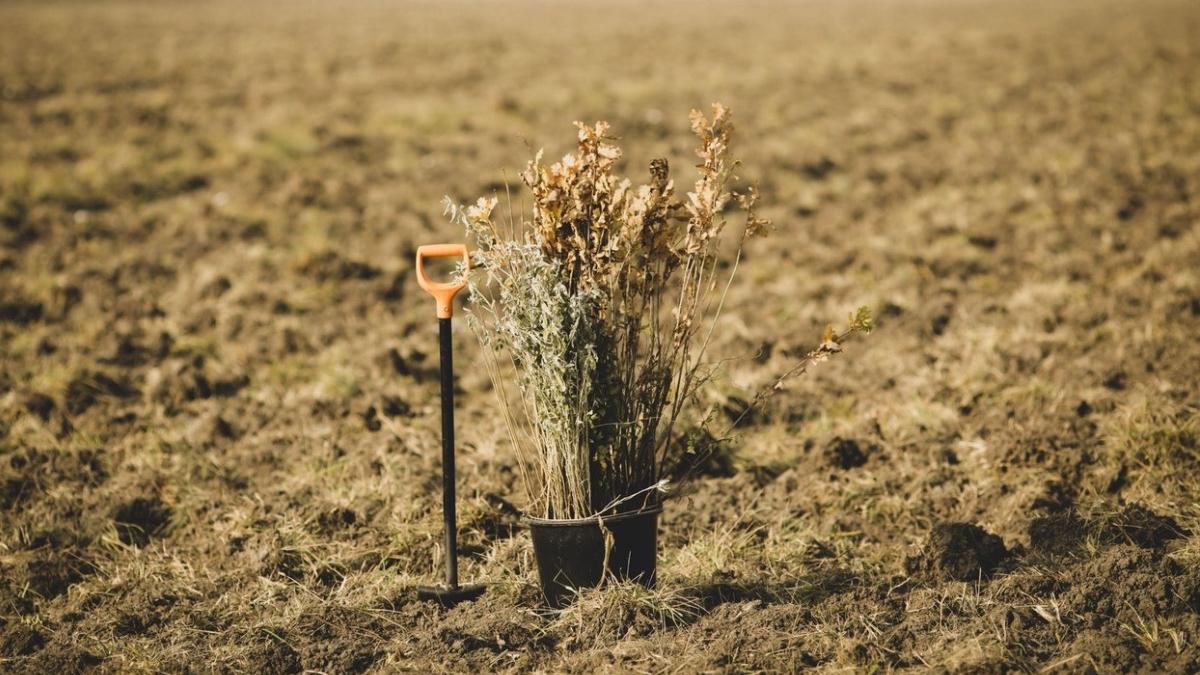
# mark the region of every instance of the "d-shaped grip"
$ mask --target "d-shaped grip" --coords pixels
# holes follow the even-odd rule
[[[461,256],[466,271],[470,269],[470,261],[467,247],[462,244],[436,244],[422,246],[418,248],[416,255],[416,270],[419,286],[434,297],[436,301],[438,318],[450,318],[452,314],[452,305],[454,296],[467,285],[465,281],[453,282],[435,282],[427,277],[424,264],[425,258],[457,257]]]

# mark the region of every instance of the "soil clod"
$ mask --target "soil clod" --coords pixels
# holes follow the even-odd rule
[[[1125,372],[1120,370],[1110,373],[1103,382],[1104,387],[1111,390],[1116,391],[1124,390],[1126,388],[1127,376]]]
[[[170,509],[157,497],[138,497],[114,509],[112,518],[116,526],[119,538],[125,544],[142,547],[149,543],[151,538],[159,534],[167,524],[171,515]]]
[[[937,315],[931,322],[930,329],[932,335],[937,336],[943,335],[951,320],[950,315],[945,313]]]
[[[31,557],[25,559],[22,573],[18,572],[17,579],[23,586],[45,601],[65,594],[70,587],[95,571],[93,564],[77,550],[68,548],[55,552],[30,552]]]
[[[4,301],[0,301],[0,323],[10,323],[22,326],[32,323],[41,319],[44,311],[42,303],[25,299],[17,298]]]
[[[36,488],[35,484],[27,478],[6,478],[0,489],[0,510],[9,510],[20,504],[30,497]]]
[[[389,348],[387,355],[394,372],[400,375],[409,375],[412,371],[407,361],[396,348]]]
[[[1086,532],[1084,524],[1075,513],[1068,511],[1034,519],[1027,528],[1031,546],[1034,550],[1048,554],[1055,555],[1063,554],[1072,550],[1081,543]]]
[[[411,406],[405,401],[397,396],[383,396],[380,407],[383,414],[388,417],[395,417],[408,416],[412,413]]]
[[[844,470],[860,467],[868,462],[868,451],[865,451],[857,440],[835,437],[826,447],[824,452],[828,462],[832,466]]]
[[[363,262],[344,258],[336,252],[331,250],[325,250],[305,256],[294,265],[296,272],[320,282],[373,279],[383,273],[379,269]]]
[[[0,656],[8,657],[27,656],[36,652],[46,644],[46,638],[42,633],[18,622],[15,622],[0,634]]]
[[[939,580],[973,581],[983,578],[988,578],[1009,555],[1002,539],[975,524],[963,522],[944,522],[934,526],[925,547],[919,555],[908,559],[907,564],[909,573]]]
[[[368,431],[375,432],[379,431],[382,427],[382,423],[379,418],[375,406],[369,406],[361,416],[365,427]]]
[[[67,412],[73,415],[82,414],[104,398],[127,398],[137,395],[137,390],[126,382],[115,379],[101,372],[84,372],[71,381],[67,388],[65,396],[65,405]]]
[[[1144,506],[1136,503],[1125,507],[1119,512],[1099,525],[1097,529],[1101,539],[1106,542],[1115,544],[1130,543],[1145,549],[1161,549],[1170,541],[1184,537],[1188,534],[1173,518],[1155,513]]]
[[[715,438],[709,430],[699,427],[693,427],[684,432],[681,442],[686,446],[686,461],[682,462],[677,470],[676,478],[688,475],[720,477],[729,477],[736,473],[734,449],[731,444]]]
[[[221,416],[216,416],[213,421],[213,425],[212,429],[214,438],[227,439],[231,440],[238,438],[239,434],[237,430],[231,423]]]
[[[56,405],[54,400],[50,397],[44,394],[36,392],[31,392],[25,396],[22,402],[22,407],[29,412],[35,415],[45,422],[49,420],[51,414],[55,409]]]
[[[358,514],[349,508],[337,507],[322,512],[318,518],[318,522],[323,532],[329,532],[348,527],[354,525],[358,519]]]
[[[268,631],[268,637],[261,642],[252,652],[251,659],[256,665],[260,672],[266,675],[281,675],[301,672],[303,668],[301,656],[289,643],[285,641],[283,629],[262,629]]]

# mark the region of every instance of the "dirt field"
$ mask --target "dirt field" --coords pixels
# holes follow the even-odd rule
[[[1178,3],[813,2],[785,5],[591,4],[35,3],[0,6],[0,670],[19,672],[130,671],[355,672],[422,671],[939,671],[1196,672],[1200,656],[1200,4]],[[436,336],[432,301],[414,285],[413,247],[462,237],[440,214],[443,194],[461,201],[503,190],[539,146],[555,157],[572,147],[572,120],[609,119],[627,151],[626,173],[642,179],[650,157],[669,156],[679,181],[689,180],[687,111],[720,99],[735,111],[746,177],[758,182],[777,230],[743,261],[712,355],[734,359],[708,397],[729,416],[859,304],[874,307],[878,329],[775,396],[667,507],[661,529],[659,588],[604,588],[557,615],[541,610],[515,469],[470,332],[457,333],[463,577],[489,584],[483,600],[447,611],[416,601],[414,586],[438,580],[441,571]]]

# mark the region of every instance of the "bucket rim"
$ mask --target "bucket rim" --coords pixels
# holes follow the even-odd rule
[[[523,520],[530,526],[544,527],[569,527],[596,524],[602,517],[598,515],[588,516],[589,517],[566,519],[551,519],[528,516],[524,516]],[[663,513],[663,506],[661,502],[635,511],[619,513],[615,515],[603,517],[603,523],[608,523],[624,521],[644,516],[657,515]]]

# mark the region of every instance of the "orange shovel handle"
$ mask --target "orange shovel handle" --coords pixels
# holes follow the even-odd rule
[[[451,282],[436,282],[430,279],[426,274],[424,263],[426,258],[461,257],[466,270],[470,270],[470,261],[467,247],[462,244],[436,244],[420,246],[416,254],[416,270],[419,286],[434,297],[436,301],[438,318],[450,318],[452,314],[452,305],[455,295],[466,286],[465,281]]]

